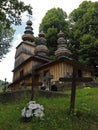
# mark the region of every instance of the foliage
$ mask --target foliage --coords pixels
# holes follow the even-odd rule
[[[71,49],[73,53],[73,57],[83,63],[87,65],[92,66],[95,68],[95,75],[98,76],[98,69],[96,68],[98,64],[98,32],[98,2],[85,1],[83,2],[82,2],[78,8],[72,11],[69,17],[70,21],[69,20],[70,30],[70,34],[71,34],[69,38],[70,40],[70,49]]]
[[[76,102],[75,108],[76,108],[74,115],[69,115],[68,113],[70,98],[69,96],[65,98],[66,97],[56,97],[58,98],[53,97],[47,98],[38,96],[38,95],[34,97],[36,101],[42,104],[45,108],[45,116],[42,121],[40,118],[34,118],[30,121],[32,122],[25,123],[21,122],[21,115],[20,117],[21,111],[24,106],[29,100],[30,97],[24,97],[19,100],[15,101],[10,103],[11,102],[4,103],[0,103],[0,129],[9,130],[24,130],[22,129],[29,130],[33,129],[36,130],[73,130],[97,130],[98,128],[98,99],[98,88],[84,88],[82,89],[77,89]]]
[[[26,12],[24,11],[28,11],[31,15],[31,8],[32,10],[31,6],[28,6],[24,5],[24,3],[20,1],[20,2],[17,0],[1,0],[0,7],[0,59],[2,59],[3,55],[4,55],[8,52],[10,47],[11,47],[11,44],[10,44],[13,38],[14,31],[12,27],[10,26],[13,24],[17,25],[21,24],[21,13]]]
[[[60,29],[65,32],[66,36],[68,33],[68,23],[65,19],[67,18],[67,16],[66,12],[65,12],[60,8],[55,9],[57,8],[51,8],[53,9],[48,10],[46,14],[43,18],[39,28],[41,30],[43,30],[46,35],[47,43],[48,43],[48,47],[50,51],[50,55],[53,55],[54,53],[54,51],[57,47],[57,34],[60,30]]]
[[[12,23],[16,24],[16,25],[21,23],[21,13],[26,12],[24,11],[29,11],[27,12],[31,13],[31,8],[32,10],[31,6],[29,6],[23,5],[25,4],[21,1],[15,0],[16,1],[12,0],[0,0],[2,1],[0,5],[0,11],[1,9],[0,14],[0,18],[1,16],[0,20],[3,22],[6,21],[7,22],[6,25],[7,23],[6,27],[10,27],[10,23]]]
[[[7,54],[9,51],[10,46],[11,48],[11,42],[13,38],[14,30],[12,28],[8,29],[6,28],[2,28],[2,32],[1,30],[0,35],[1,33],[0,38],[0,59],[2,59],[6,53]]]

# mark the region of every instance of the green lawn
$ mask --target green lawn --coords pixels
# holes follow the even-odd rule
[[[23,98],[18,101],[13,102],[9,103],[0,103],[0,130],[98,130],[98,88],[87,88],[85,89],[78,89],[76,93],[75,114],[74,112],[74,115],[69,115],[70,96],[66,97],[67,98],[63,97],[53,98],[54,97],[48,98],[44,98],[36,96],[35,97],[34,101],[35,99],[38,103],[43,105],[45,109],[45,116],[42,120],[38,118],[34,118],[29,122],[26,123],[21,121],[21,111],[25,106],[29,100],[29,97],[27,97]]]

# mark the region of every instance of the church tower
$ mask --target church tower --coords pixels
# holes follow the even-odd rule
[[[35,37],[34,39],[33,32],[32,23],[29,19],[26,24],[27,25],[25,29],[24,33],[22,37],[22,41],[23,40],[16,48],[15,60],[14,69],[15,69],[22,63],[32,55],[34,55],[35,44],[34,41]]]
[[[36,46],[35,45],[35,41],[34,43],[35,37],[33,36],[33,32],[32,23],[29,19],[26,23],[26,25],[24,33],[22,36],[22,42],[16,47],[15,60],[13,72],[13,84],[15,87],[15,89],[21,87],[22,82],[24,82],[24,79],[28,81],[29,82],[31,82],[29,78],[26,79],[26,76],[28,77],[30,77],[26,75],[28,75],[30,75],[32,66],[31,61],[30,63],[27,68],[27,66],[26,66],[28,62],[26,61],[29,59],[33,56],[34,56],[34,51]]]

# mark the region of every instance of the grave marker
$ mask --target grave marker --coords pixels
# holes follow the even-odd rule
[[[70,105],[70,112],[73,113],[74,111],[75,103],[76,89],[76,83],[79,82],[88,82],[92,81],[92,78],[86,77],[77,77],[77,69],[74,65],[73,67],[73,71],[72,78],[61,78],[58,80],[65,82],[72,82],[71,92]]]
[[[51,90],[50,86],[51,88],[51,79],[53,79],[53,75],[49,74],[51,73],[49,71],[44,78],[44,81],[45,79],[47,83],[48,81],[48,86],[50,91]]]

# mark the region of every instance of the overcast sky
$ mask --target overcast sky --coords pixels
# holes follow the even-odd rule
[[[40,24],[42,19],[45,15],[48,10],[55,7],[55,8],[59,7],[61,8],[68,14],[76,8],[78,8],[78,6],[85,0],[21,0],[24,1],[26,5],[30,4],[33,8],[33,18],[31,19],[33,23],[33,26],[32,26],[34,30],[33,29],[34,35],[35,36],[39,35],[38,34],[38,32],[39,24]],[[12,71],[14,67],[14,59],[16,46],[22,41],[21,38],[22,34],[23,35],[25,28],[26,24],[25,24],[28,19],[25,12],[25,14],[22,15],[22,20],[23,18],[22,25],[22,26],[15,27],[16,31],[12,44],[12,48],[10,48],[10,51],[0,63],[0,79],[3,80],[4,80],[6,77],[7,81],[12,82],[12,79],[13,75]],[[98,0],[91,0],[91,1],[95,2],[93,1],[98,1]]]

